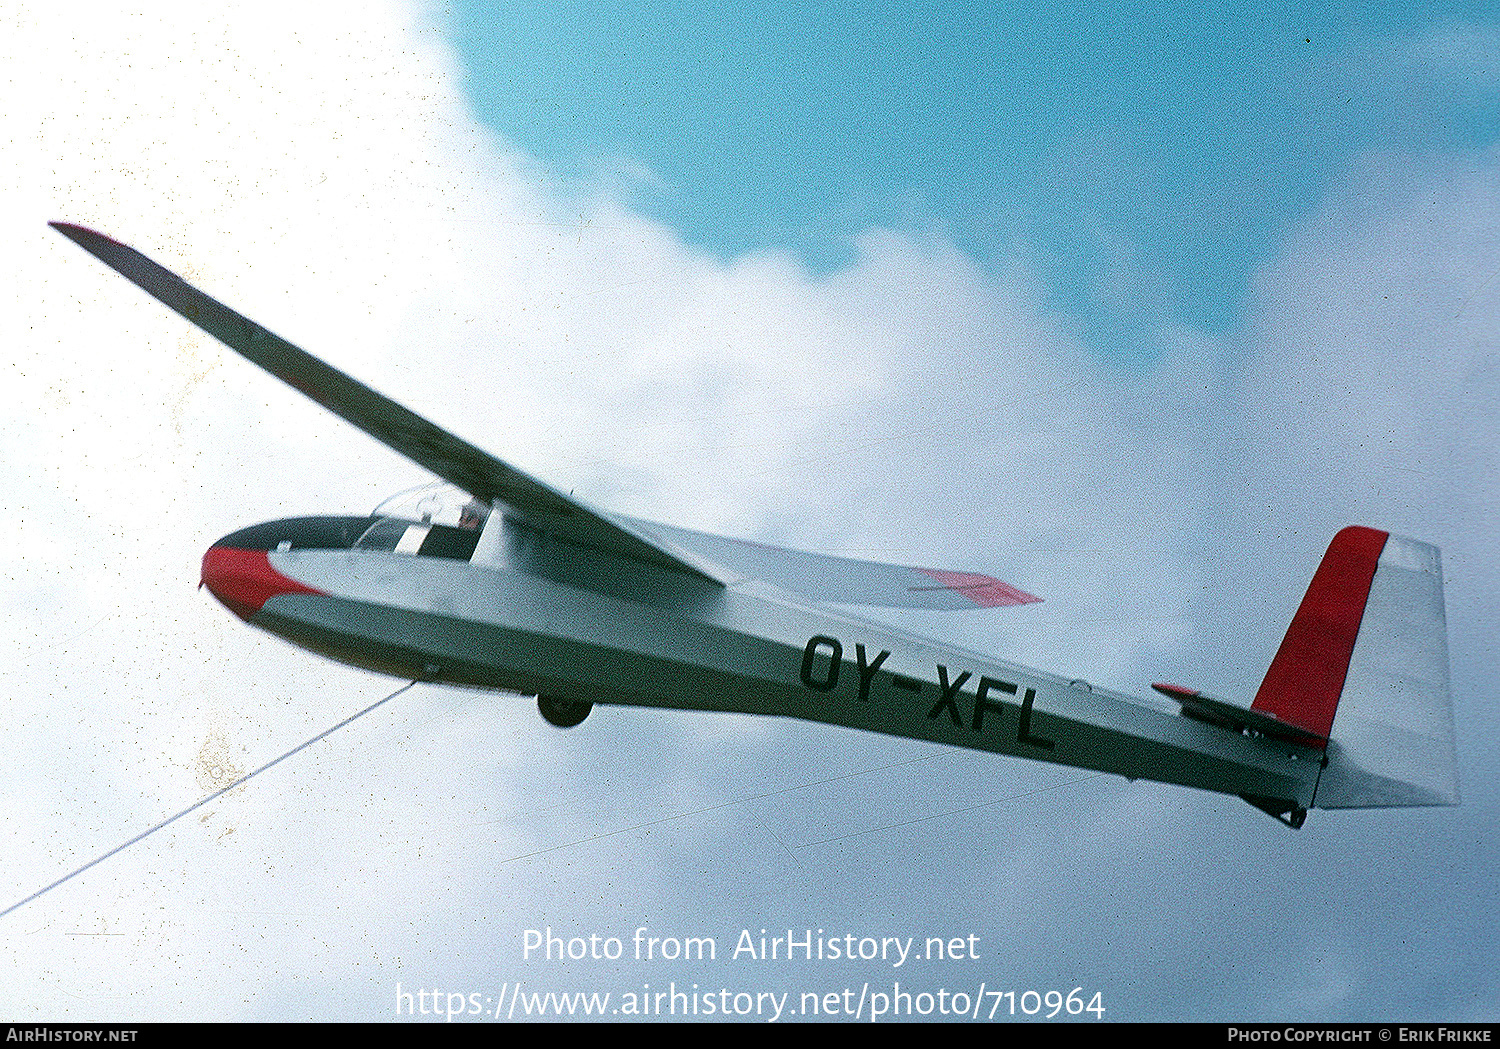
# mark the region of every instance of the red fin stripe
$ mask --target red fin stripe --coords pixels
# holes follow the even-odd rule
[[[1260,687],[1252,708],[1325,738],[1329,736],[1374,577],[1388,533],[1354,525],[1339,532],[1332,541]]]

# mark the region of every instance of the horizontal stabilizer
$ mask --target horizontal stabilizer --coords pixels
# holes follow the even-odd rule
[[[1166,683],[1154,683],[1151,687],[1181,704],[1183,715],[1212,724],[1216,724],[1236,732],[1250,732],[1302,746],[1322,750],[1328,742],[1326,738],[1281,720],[1274,715],[1237,706],[1227,702],[1209,697],[1197,691]]]

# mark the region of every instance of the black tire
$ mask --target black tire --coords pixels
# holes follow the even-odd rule
[[[575,727],[586,719],[593,707],[592,702],[583,702],[547,696],[538,696],[537,702],[539,711],[545,720],[554,726],[561,728]]]

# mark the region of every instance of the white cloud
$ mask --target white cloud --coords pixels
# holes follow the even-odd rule
[[[1371,164],[1288,246],[1282,258],[1260,274],[1257,322],[1247,337],[1241,391],[1244,433],[1236,529],[1247,544],[1260,540],[1279,550],[1292,528],[1329,534],[1346,523],[1363,523],[1443,544],[1450,576],[1450,602],[1481,601],[1472,611],[1496,608],[1489,530],[1500,482],[1500,373],[1496,366],[1500,332],[1500,287],[1493,262],[1500,252],[1500,196],[1495,189],[1500,157],[1492,153],[1421,164],[1398,158]]]
[[[254,4],[200,16],[18,8],[4,61],[16,101],[0,119],[6,154],[7,303],[0,329],[13,352],[0,462],[16,521],[6,554],[8,730],[0,742],[10,804],[0,876],[16,899],[195,798],[205,749],[252,768],[381,694],[388,683],[330,666],[245,628],[191,587],[201,549],[231,527],[293,513],[359,511],[422,474],[198,335],[47,229],[48,218],[85,222],[130,242],[262,322],[519,465],[616,510],[838,552],[996,570],[1049,599],[1041,609],[943,624],[1013,654],[1135,689],[1157,661],[1183,660],[1190,617],[1234,603],[1199,590],[1227,535],[1315,554],[1341,513],[1413,508],[1397,525],[1442,540],[1495,504],[1491,244],[1465,216],[1493,213],[1493,163],[1356,192],[1270,270],[1238,377],[1225,346],[1187,331],[1154,375],[1120,376],[1091,356],[1024,275],[987,276],[945,242],[871,231],[848,269],[818,280],[775,253],[717,263],[610,198],[551,192],[530,163],[473,126],[443,43],[404,8]],[[518,962],[520,930],[537,925],[700,932],[712,922],[850,920],[849,883],[865,884],[903,934],[993,927],[974,909],[973,878],[1061,893],[1117,859],[1125,824],[1161,823],[1160,792],[1122,797],[1113,780],[1063,788],[1070,775],[825,728],[602,710],[578,733],[550,733],[520,700],[420,689],[5,920],[15,933],[0,958],[0,982],[26,1014],[54,1018],[390,1016],[396,983],[490,992],[503,980],[551,978]],[[1119,820],[1072,867],[1037,869],[1047,819],[1076,819],[1078,807]],[[1250,469],[1235,475],[1218,461],[1236,441]],[[1295,603],[1303,569],[1270,573]],[[929,883],[939,903],[912,907],[911,881]],[[909,799],[925,821],[893,836]],[[1281,599],[1244,597],[1247,614]]]

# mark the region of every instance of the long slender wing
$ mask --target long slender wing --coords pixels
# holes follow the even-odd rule
[[[576,544],[609,550],[688,573],[721,585],[740,579],[760,580],[816,601],[891,607],[966,609],[1015,605],[1040,600],[988,575],[890,565],[777,548],[606,514],[554,489],[432,423],[218,302],[134,249],[82,226],[53,222],[56,229],[155,298],[254,363],[381,442],[479,499],[505,505],[508,517]]]
[[[606,516],[485,452],[350,377],[211,298],[139,252],[108,237],[76,225],[54,222],[52,227],[195,325],[350,423],[444,479],[484,501],[503,503],[510,513],[532,527],[582,545],[603,548],[722,583],[692,559],[643,534],[633,524]]]
[[[627,518],[634,528],[703,559],[720,576],[756,579],[816,601],[882,607],[957,610],[1011,606],[1035,602],[1041,599],[985,574],[886,564],[781,548]]]

